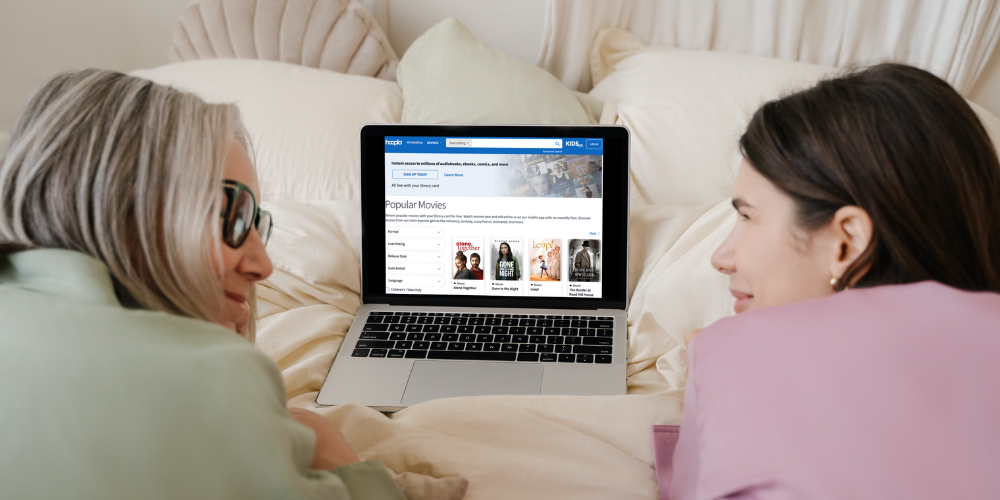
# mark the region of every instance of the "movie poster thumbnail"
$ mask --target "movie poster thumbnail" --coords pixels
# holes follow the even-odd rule
[[[601,273],[601,242],[597,239],[570,239],[568,246],[569,263],[568,277],[568,281],[575,282],[599,282]]]
[[[561,239],[531,239],[528,251],[528,256],[530,259],[530,281],[561,281]]]
[[[491,240],[490,247],[490,261],[489,266],[491,279],[501,281],[520,281],[522,277],[522,240],[518,238],[496,238]]]
[[[453,259],[452,272],[452,280],[483,280],[484,276],[484,261],[483,257],[486,253],[484,247],[484,238],[460,238],[453,240],[451,248],[451,258]]]

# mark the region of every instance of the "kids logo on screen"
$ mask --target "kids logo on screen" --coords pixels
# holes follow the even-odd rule
[[[480,247],[473,244],[469,242],[456,242],[456,248],[464,252],[475,251],[479,251]]]

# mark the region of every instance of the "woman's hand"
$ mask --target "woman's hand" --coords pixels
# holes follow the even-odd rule
[[[317,470],[330,470],[351,463],[359,462],[360,460],[348,443],[346,439],[337,427],[323,416],[308,410],[297,408],[289,408],[289,413],[300,423],[313,430],[316,435],[316,442],[314,458],[311,468]]]
[[[697,335],[701,333],[704,328],[698,328],[690,331],[685,334],[685,347],[688,353],[690,348],[690,344]],[[689,368],[686,368],[685,376],[687,377],[689,372]]]

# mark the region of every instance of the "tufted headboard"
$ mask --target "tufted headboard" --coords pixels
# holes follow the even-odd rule
[[[391,47],[385,34],[369,12],[355,0],[200,0],[187,7],[177,23],[169,50],[171,61],[221,58],[260,59],[285,62],[350,74],[370,76],[393,81],[399,59]]]

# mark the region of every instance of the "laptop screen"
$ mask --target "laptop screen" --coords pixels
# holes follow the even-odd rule
[[[621,173],[620,157],[606,164],[605,137],[594,137],[594,128],[586,134],[537,135],[550,127],[533,127],[533,136],[486,134],[486,130],[465,126],[436,135],[406,135],[386,126],[380,139],[380,187],[365,181],[364,281],[391,303],[410,298],[480,299],[473,302],[488,306],[496,299],[520,299],[513,302],[558,298],[560,303],[620,298],[624,272],[619,264],[606,270],[607,244],[620,246],[609,255],[620,260],[626,252],[621,227],[610,236],[606,230],[606,189],[617,190],[611,197],[619,203],[612,211],[624,210],[620,197],[621,179],[611,179],[611,186],[606,186],[605,169],[611,166]],[[365,179],[376,180],[366,172],[378,167],[366,158]],[[373,212],[375,195],[381,200],[380,214]],[[434,133],[435,127],[418,127]],[[371,223],[379,216],[381,224]],[[376,227],[380,237],[373,238]]]
[[[569,138],[453,137],[413,137],[391,136],[385,138],[385,212],[386,292],[391,294],[601,297],[602,177],[602,139]]]

